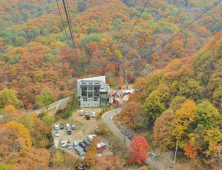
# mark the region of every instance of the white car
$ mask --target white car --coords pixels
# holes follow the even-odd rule
[[[57,125],[54,126],[55,130],[59,130],[59,126]]]
[[[66,146],[66,145],[64,141],[61,141],[60,143],[62,148],[65,148]]]
[[[94,118],[96,117],[96,113],[94,112],[93,112],[91,117]]]
[[[57,129],[55,132],[55,137],[59,137],[59,131]]]
[[[66,124],[66,129],[71,127],[70,126],[69,124]]]

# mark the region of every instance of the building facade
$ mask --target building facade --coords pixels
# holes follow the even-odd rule
[[[82,79],[78,79],[77,84],[77,93],[80,98],[80,106],[83,107],[106,107],[107,105],[107,97],[110,91],[110,88],[108,84],[106,84],[105,76],[98,76],[100,77],[95,77]]]

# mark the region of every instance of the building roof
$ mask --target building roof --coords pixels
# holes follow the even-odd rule
[[[87,82],[94,81],[99,81],[106,82],[106,77],[104,76],[97,76],[99,77],[95,77],[80,79],[83,80],[84,82],[87,81],[85,82],[89,81]]]
[[[78,86],[81,87],[85,87],[83,86],[89,87],[91,86],[96,87],[100,87],[100,92],[108,92],[109,94],[109,86],[110,85],[106,84],[106,77],[104,76],[100,76],[96,77],[93,77],[81,79],[78,79]],[[80,91],[78,91],[78,95],[80,96]]]

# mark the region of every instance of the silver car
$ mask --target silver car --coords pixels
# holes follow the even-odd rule
[[[75,130],[76,128],[74,124],[71,126],[72,130]]]
[[[59,137],[59,131],[57,129],[55,132],[55,137]]]
[[[66,146],[66,145],[64,141],[61,141],[60,143],[62,148],[65,148]]]

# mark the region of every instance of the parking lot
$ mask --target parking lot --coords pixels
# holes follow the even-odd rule
[[[75,124],[76,128],[76,130],[71,130],[72,134],[68,135],[64,123],[64,128],[63,130],[59,129],[59,137],[55,137],[55,131],[53,128],[53,132],[55,147],[58,148],[62,149],[74,156],[78,156],[76,151],[74,149],[73,145],[73,141],[82,142],[82,140],[86,138],[88,135],[92,135],[93,133],[93,132],[98,125],[99,124],[97,120],[96,122],[96,118],[91,118],[92,112],[96,112],[97,115],[101,110],[101,108],[83,108],[84,112],[87,111],[88,111],[90,116],[90,120],[86,120],[84,115],[82,116],[80,116],[80,110],[73,112],[72,116],[69,118],[69,122],[68,122],[70,125]],[[60,143],[63,139],[64,142],[67,142],[69,139],[72,144],[72,148],[73,149],[69,150],[66,148],[61,148]],[[60,126],[59,122],[55,123],[55,124]],[[83,150],[79,145],[80,150],[82,150],[83,152]]]

